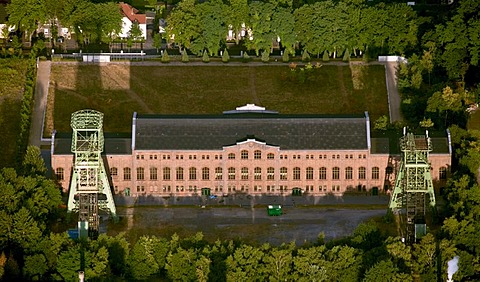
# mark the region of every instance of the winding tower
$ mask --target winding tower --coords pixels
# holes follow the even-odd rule
[[[436,204],[431,174],[431,167],[429,161],[429,154],[432,150],[432,145],[427,131],[425,136],[415,135],[404,130],[404,136],[400,138],[400,148],[402,152],[402,158],[395,183],[395,187],[390,201],[389,208],[396,214],[403,214],[400,218],[407,243],[412,243],[420,237],[426,234],[426,224],[425,219],[427,202],[430,207],[434,209]]]
[[[68,211],[74,211],[79,213],[78,225],[81,238],[98,236],[99,228],[99,209],[109,211],[114,218],[116,215],[116,210],[105,168],[103,163],[101,154],[104,148],[103,127],[103,113],[93,110],[81,110],[71,114],[71,126],[73,130],[71,150],[74,155],[74,161],[72,177],[69,190]]]

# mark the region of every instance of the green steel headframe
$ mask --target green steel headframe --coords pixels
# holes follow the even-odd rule
[[[108,210],[115,218],[116,214],[116,210],[101,154],[104,146],[103,127],[103,113],[93,110],[81,110],[71,114],[71,126],[73,130],[72,139],[71,150],[74,155],[74,161],[72,179],[70,185],[68,204],[68,211],[79,211],[80,221],[87,221],[91,228],[98,228],[98,209]]]

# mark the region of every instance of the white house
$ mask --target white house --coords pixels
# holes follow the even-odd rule
[[[122,32],[118,35],[122,38],[127,38],[134,22],[138,22],[140,29],[142,32],[142,36],[146,41],[147,36],[146,14],[138,14],[139,11],[130,5],[124,2],[120,2],[121,11],[123,15],[122,22]]]

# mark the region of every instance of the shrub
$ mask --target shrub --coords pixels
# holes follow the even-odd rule
[[[344,53],[343,59],[341,59],[345,62],[348,62],[350,59],[350,52],[348,48],[347,48]]]
[[[202,58],[202,60],[204,63],[208,63],[210,60],[209,61],[209,56],[206,50],[204,50]]]
[[[269,62],[269,53],[266,51],[264,51],[262,52],[261,61],[265,63]]]
[[[183,49],[181,59],[181,61],[185,63],[189,61],[189,59],[186,49]]]
[[[225,49],[222,55],[222,62],[226,63],[229,62],[230,58],[229,54],[227,49]]]
[[[282,61],[286,63],[290,62],[289,61],[289,55],[287,51],[285,50],[282,56]]]
[[[329,61],[329,56],[328,51],[325,50],[323,56],[322,60],[326,62],[327,61]]]
[[[245,63],[250,61],[251,59],[247,52],[244,52],[243,55],[242,62],[243,62]]]
[[[310,61],[310,56],[307,50],[304,50],[302,54],[302,60],[303,62],[307,62]]]
[[[170,61],[169,55],[166,49],[165,49],[162,55],[161,61],[163,62],[161,63],[169,63]]]

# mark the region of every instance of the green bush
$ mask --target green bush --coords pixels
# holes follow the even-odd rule
[[[282,56],[282,61],[286,63],[290,62],[289,61],[289,55],[287,51],[285,50]]]
[[[302,54],[302,60],[303,62],[307,62],[310,61],[310,56],[307,50],[304,50]]]
[[[322,60],[325,62],[329,61],[330,60],[329,56],[328,51],[325,50],[323,54],[323,56]]]
[[[245,63],[250,61],[251,59],[247,52],[245,52],[243,53],[242,62],[243,62]]]
[[[183,49],[181,59],[182,63],[183,61],[184,63],[189,62],[189,59],[186,49]]]
[[[230,58],[229,54],[227,49],[226,48],[222,55],[222,62],[226,63],[229,62]]]
[[[170,61],[169,55],[166,49],[165,49],[162,55],[161,61],[163,62],[161,63],[169,63]]]
[[[210,61],[209,56],[206,50],[205,49],[202,56],[202,60],[204,63],[208,63]]]
[[[263,51],[262,53],[261,60],[262,62],[267,63],[269,62],[270,56],[269,58],[269,53],[267,51]]]

